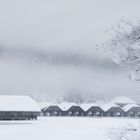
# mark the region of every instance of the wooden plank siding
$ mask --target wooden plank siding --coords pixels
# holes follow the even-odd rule
[[[21,112],[17,111],[19,112],[13,111],[0,111],[0,120],[31,120],[35,119],[36,121],[38,114],[39,116],[39,112]]]
[[[48,107],[42,109],[42,112],[43,116],[86,116],[91,117],[89,116],[94,117],[140,117],[140,106],[136,107],[131,107],[127,112],[122,108],[118,106],[109,107],[107,110],[106,108],[106,110],[99,106],[92,106],[88,109],[86,109],[82,107],[79,105],[73,105],[69,107],[65,108],[67,109],[62,109],[62,108],[58,106],[60,105],[52,105]]]
[[[67,116],[84,116],[85,115],[85,111],[79,106],[73,106],[69,108],[66,112]]]
[[[46,116],[62,116],[63,112],[58,106],[50,106],[47,108],[42,109],[42,111],[45,117]]]
[[[125,116],[125,112],[119,107],[111,107],[110,109],[105,112],[105,116],[110,117],[121,117]]]
[[[127,117],[140,117],[140,107],[133,107],[127,111],[126,114]]]
[[[104,116],[105,114],[106,113],[102,110],[104,109],[102,109],[98,106],[93,106],[87,110],[85,114],[87,115],[85,116],[96,116],[94,117],[100,116]]]

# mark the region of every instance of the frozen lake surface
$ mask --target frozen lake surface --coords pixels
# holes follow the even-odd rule
[[[129,127],[130,129],[133,128],[138,128],[140,119],[115,118],[95,118],[65,117],[44,117],[40,118],[36,121],[0,121],[0,139],[3,140],[109,140],[111,135],[115,132],[116,133],[120,132]],[[130,132],[134,134],[138,132],[136,132]]]

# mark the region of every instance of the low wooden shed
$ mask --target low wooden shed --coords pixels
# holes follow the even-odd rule
[[[67,103],[61,103],[58,105],[61,109],[63,112],[63,116],[83,116],[84,115],[84,111],[79,105],[75,103],[69,103],[71,102]]]
[[[37,115],[38,117],[40,113],[41,112],[39,107],[35,100],[34,101],[31,97],[27,96],[4,95],[0,95],[0,120],[26,120],[37,119]]]
[[[126,117],[140,117],[140,105],[136,104],[129,104],[127,105],[122,108],[125,112]]]
[[[84,111],[81,107],[77,105],[78,106],[73,106],[68,109],[67,112],[68,116],[84,116]]]
[[[46,116],[62,116],[62,110],[56,105],[51,105],[47,107],[42,109],[42,111],[45,117]]]
[[[100,116],[104,116],[104,112],[102,108],[98,105],[94,103],[85,103],[80,105],[81,107],[85,112],[85,116],[91,116],[95,117]]]
[[[77,104],[76,103],[66,102],[67,103],[64,102],[59,104],[58,103],[58,107],[62,110],[62,116],[71,116],[68,111],[72,106],[77,106]]]
[[[117,104],[109,103],[102,106],[103,111],[104,109],[105,115],[105,116],[110,117],[123,117],[125,114],[124,110],[119,106]]]

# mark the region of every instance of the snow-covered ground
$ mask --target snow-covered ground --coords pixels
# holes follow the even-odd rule
[[[130,129],[133,128],[138,128],[140,119],[115,118],[95,118],[65,117],[43,117],[41,118],[40,118],[36,121],[0,121],[0,139],[3,140],[110,140],[110,138],[113,140],[113,135],[119,133],[117,134],[122,134],[126,128],[129,128],[132,135],[130,136],[136,135],[137,131],[134,131]],[[136,140],[132,138],[131,140]]]

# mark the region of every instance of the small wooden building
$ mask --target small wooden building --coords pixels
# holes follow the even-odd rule
[[[92,116],[99,117],[104,116],[104,112],[103,109],[102,109],[98,106],[92,106],[91,108],[86,111],[86,113],[88,116]]]
[[[128,117],[140,117],[140,105],[136,104],[129,104],[127,105],[122,108],[125,112],[125,116]]]
[[[69,115],[68,110],[73,106],[77,106],[77,104],[75,103],[69,103],[71,102],[65,103],[66,102],[58,104],[58,106],[62,111],[62,116],[70,116],[72,115]]]
[[[51,105],[47,107],[42,109],[43,115],[46,116],[62,116],[62,110],[56,105]]]
[[[63,112],[63,116],[83,116],[84,115],[84,111],[80,106],[75,103],[62,103],[58,105],[62,110]]]
[[[124,110],[119,106],[116,104],[109,103],[104,105],[103,104],[102,108],[104,111],[105,112],[105,116],[110,117],[123,117],[125,114]]]
[[[100,116],[104,116],[104,112],[103,109],[100,108],[100,106],[94,103],[86,103],[84,104],[79,105],[81,106],[81,107],[85,112],[85,116],[94,116],[95,117]]]
[[[35,100],[34,101],[31,97],[27,96],[19,96],[15,95],[17,96],[11,95],[0,95],[0,120],[26,120],[37,119],[37,116],[39,116],[40,112],[39,106],[38,105]]]
[[[85,113],[83,109],[79,106],[77,105],[78,106],[73,106],[68,109],[67,111],[67,115],[70,116],[84,116],[84,112]]]

